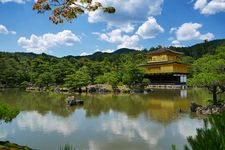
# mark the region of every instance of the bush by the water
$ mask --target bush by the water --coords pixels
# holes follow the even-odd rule
[[[2,121],[9,122],[18,115],[19,111],[19,110],[8,105],[4,103],[0,102],[0,122]]]

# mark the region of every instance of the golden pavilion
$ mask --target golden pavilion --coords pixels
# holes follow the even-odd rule
[[[140,65],[140,67],[144,69],[146,76],[150,79],[151,83],[151,84],[164,85],[186,85],[188,70],[188,65],[180,62],[180,59],[183,54],[183,53],[175,51],[165,48],[160,48],[160,49],[146,53],[147,57],[148,57],[149,61],[145,64]]]

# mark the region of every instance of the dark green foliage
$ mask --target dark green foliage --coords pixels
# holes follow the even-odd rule
[[[73,74],[66,76],[65,80],[64,78],[65,82],[65,86],[71,88],[75,89],[79,89],[80,93],[81,92],[81,88],[86,86],[90,84],[91,80],[91,78],[88,73],[87,67],[85,67],[81,68],[81,69],[77,71]]]
[[[224,150],[225,148],[225,112],[224,112],[220,115],[214,115],[204,120],[204,127],[200,129],[197,129],[197,135],[194,137],[188,137],[188,142],[190,145],[190,147],[186,145],[184,150]]]
[[[95,82],[99,84],[103,84],[106,83],[111,85],[113,89],[116,89],[120,81],[120,77],[119,73],[113,71],[111,72],[104,73],[104,75],[101,75],[96,78]]]
[[[181,57],[181,62],[185,64],[192,64],[194,61],[193,57],[189,56],[185,56]]]
[[[217,99],[217,95],[222,93],[225,92],[225,47],[222,47],[217,49],[216,54],[212,55],[205,55],[201,58],[194,62],[193,67],[192,65],[193,77],[189,82],[190,85],[198,86],[207,88],[212,94],[213,96],[213,103],[216,104],[217,104],[218,100]]]
[[[141,51],[136,51],[128,49],[121,49],[112,54],[106,53],[101,53],[92,55],[93,58],[85,57],[76,57],[70,56],[59,58],[44,54],[39,55],[35,54],[27,53],[0,53],[0,66],[1,70],[0,75],[0,86],[11,87],[25,87],[33,85],[33,86],[46,87],[54,85],[64,85],[71,88],[78,89],[89,84],[100,83],[97,80],[103,76],[108,79],[101,83],[110,83],[115,89],[119,83],[129,84],[129,85],[138,83],[138,82],[142,81],[143,76],[143,72],[137,67],[137,65],[146,61],[146,57],[144,55]],[[134,79],[134,82],[130,81]],[[128,77],[130,79],[125,79]]]
[[[13,108],[8,105],[4,103],[0,102],[0,122],[2,121],[9,122],[18,115],[19,111],[17,109]]]
[[[116,51],[112,53],[106,53],[98,52],[92,55],[88,56],[70,56],[59,58],[45,54],[21,53],[8,53],[0,52],[0,87],[24,87],[34,85],[32,86],[46,87],[54,85],[70,85],[68,77],[75,78],[74,74],[82,68],[86,68],[85,77],[89,76],[87,82],[81,85],[99,83],[107,83],[111,84],[115,89],[118,84],[125,84],[131,87],[140,86],[144,86],[148,83],[146,79],[145,81],[143,71],[139,69],[138,65],[147,62],[147,58],[144,54],[149,51],[159,48],[159,47],[155,48],[150,48],[149,50],[137,51],[130,49],[123,48]],[[221,45],[224,45],[224,40],[217,40],[214,41],[185,48],[173,48],[176,50],[184,52],[187,56],[185,56],[180,60],[185,63],[192,64],[195,60],[197,58],[201,57],[203,53],[215,54],[215,48]],[[212,49],[205,51],[199,48],[203,46],[212,48]],[[108,79],[103,81],[103,77]]]
[[[204,127],[202,128],[197,129],[197,133],[196,136],[193,136],[187,137],[187,142],[188,140],[189,145],[185,145],[184,148],[186,150],[225,150],[225,112],[224,110],[221,114],[217,115],[213,115],[208,118],[204,119]],[[176,145],[172,145],[172,150],[177,150]]]
[[[177,47],[170,47],[170,49],[182,52],[187,56],[191,56],[192,58],[197,59],[201,57],[206,54],[215,54],[217,48],[223,46],[225,46],[225,40],[223,39],[219,40],[216,40],[212,41],[199,44],[194,45],[189,47],[175,48]]]

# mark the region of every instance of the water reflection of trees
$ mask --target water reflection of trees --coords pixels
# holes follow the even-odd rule
[[[84,108],[86,112],[86,116],[89,117],[98,116],[103,113],[107,113],[111,110],[118,112],[124,112],[130,117],[136,118],[142,111],[143,113],[143,102],[141,99],[137,98],[134,97],[136,96],[128,95],[93,95],[89,97],[89,99],[85,102],[84,107]]]
[[[110,95],[112,94],[104,95],[75,95],[76,98],[85,100],[84,104],[82,107],[86,113],[86,117],[97,117],[104,113],[108,113],[112,111],[124,113],[131,118],[136,118],[143,113],[147,119],[153,119],[165,124],[169,123],[175,119],[179,118],[180,114],[181,113],[177,113],[177,109],[181,109],[182,111],[187,112],[190,101],[192,101],[192,98],[197,99],[199,95],[191,95],[197,93],[189,92],[187,97],[182,96],[180,90],[167,90],[163,91],[154,91],[149,94],[144,95],[142,94],[135,94],[131,95],[127,94],[121,95]],[[0,101],[3,101],[18,108],[22,111],[38,111],[41,115],[46,115],[50,110],[53,114],[64,117],[67,117],[73,113],[79,107],[67,107],[65,101],[67,95],[60,95],[48,93],[42,93],[24,92],[16,90],[5,91],[0,93]]]
[[[66,107],[65,98],[67,96],[63,95],[59,95],[48,93],[25,92],[23,91],[13,90],[9,90],[0,93],[0,100],[16,107],[21,111],[36,111],[41,114],[44,115],[51,111],[53,114],[66,117],[67,116],[68,116],[73,112],[75,108],[68,108]]]
[[[184,112],[188,112],[188,107],[190,102],[191,101],[186,98],[181,98],[180,96],[180,92],[178,91],[168,91],[163,93],[158,91],[147,95],[137,95],[139,94],[133,95],[94,95],[85,103],[84,108],[86,112],[87,117],[98,116],[102,113],[106,113],[110,111],[111,110],[124,113],[133,118],[137,118],[140,114],[144,114],[147,118],[152,120],[153,119],[162,123],[166,124],[171,122],[176,119],[182,114],[176,111],[181,109]]]

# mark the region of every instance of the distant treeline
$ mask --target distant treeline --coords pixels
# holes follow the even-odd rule
[[[106,83],[110,84],[115,87],[120,84],[126,84],[130,86],[139,84],[147,80],[144,80],[144,75],[143,71],[138,68],[137,64],[140,64],[146,61],[145,55],[140,51],[134,51],[136,52],[105,56],[104,59],[98,60],[92,60],[88,58],[84,57],[83,58],[69,57],[58,58],[46,54],[42,54],[38,55],[29,53],[0,53],[0,86],[9,87],[25,87],[33,85],[41,87],[44,87],[52,85],[62,85],[68,87],[75,88],[79,88],[90,84],[101,83]]]
[[[62,85],[68,87],[74,88],[78,88],[86,86],[90,84],[102,83],[106,83],[110,84],[115,88],[119,85],[127,85],[130,87],[138,85],[139,86],[143,86],[149,83],[150,81],[144,78],[144,73],[138,66],[138,64],[146,63],[147,59],[144,54],[149,51],[154,50],[160,48],[158,47],[155,48],[145,49],[141,51],[137,51],[129,49],[122,49],[118,50],[113,53],[104,53],[98,52],[92,55],[88,56],[68,56],[59,58],[45,54],[21,53],[12,53],[0,52],[0,87],[25,87],[33,85],[41,87],[44,87],[52,85]],[[181,61],[185,63],[191,63],[195,60],[203,55],[208,53],[213,54],[216,48],[220,46],[225,46],[225,40],[214,40],[216,41],[207,42],[189,47],[180,48],[170,47],[170,49],[182,52],[186,53],[185,54]]]

